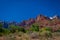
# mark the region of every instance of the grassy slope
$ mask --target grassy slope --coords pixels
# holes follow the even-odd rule
[[[60,32],[52,33],[53,36],[51,38],[47,38],[46,36],[41,37],[43,36],[39,36],[39,33],[35,32],[37,33],[30,33],[32,34],[26,33],[16,33],[5,36],[0,37],[0,40],[48,40],[46,39],[51,40],[60,40]]]

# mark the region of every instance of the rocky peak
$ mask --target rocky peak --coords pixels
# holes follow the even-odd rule
[[[31,18],[29,20],[23,21],[18,25],[23,26],[25,26],[33,24],[35,21],[35,19]]]
[[[58,19],[58,16],[56,15],[52,17],[54,18],[52,19]]]
[[[42,15],[38,15],[36,18],[37,23],[38,22],[42,20],[46,20],[50,18],[47,17]]]
[[[34,23],[35,21],[35,19],[31,18],[25,23],[28,25],[30,25]]]
[[[26,21],[25,20],[21,22],[17,25],[21,26],[25,26],[26,25]]]
[[[57,15],[52,16],[54,17],[48,17],[51,19],[60,19],[60,17]]]

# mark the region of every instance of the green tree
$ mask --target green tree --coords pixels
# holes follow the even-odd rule
[[[11,31],[5,28],[0,28],[0,36],[4,35],[8,35],[10,32]]]
[[[9,29],[11,33],[14,33],[18,31],[18,26],[13,25],[9,25]]]
[[[6,35],[10,34],[10,30],[5,28],[3,29],[4,31],[5,36]]]
[[[10,25],[9,28],[12,33],[19,32],[25,32],[27,31],[23,28],[15,25]]]
[[[28,31],[23,28],[24,27],[19,27],[18,30],[18,31],[26,33]]]
[[[38,32],[39,30],[39,26],[37,24],[33,24],[30,29],[31,31],[35,31]]]
[[[0,28],[4,27],[3,26],[2,22],[1,24],[0,22]]]
[[[3,25],[4,24],[0,23],[0,36],[4,35],[3,34],[4,29],[3,31]]]

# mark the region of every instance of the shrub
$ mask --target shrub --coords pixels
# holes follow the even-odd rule
[[[20,32],[24,32],[25,34],[26,30],[24,28],[14,25],[10,25],[9,28],[11,32],[11,33]]]
[[[18,32],[18,28],[20,27],[13,25],[9,25],[9,29],[11,33],[13,33]]]
[[[46,27],[44,29],[43,27],[40,31],[40,34],[41,36],[52,37],[52,33],[50,28]]]
[[[0,28],[4,27],[3,26],[2,22],[1,24],[0,22]]]
[[[7,35],[11,32],[10,31],[9,29],[4,29],[4,34]]]
[[[43,29],[42,27],[40,31],[42,32],[43,31],[51,31],[52,33],[52,29],[49,27],[44,27]]]
[[[59,29],[55,32],[60,32],[60,29]]]
[[[38,32],[39,30],[39,26],[37,24],[33,24],[30,29],[31,31],[35,31]]]
[[[22,32],[26,33],[26,30],[24,28],[20,27],[19,28],[18,30]]]
[[[5,28],[0,28],[0,36],[4,35],[8,35],[10,32],[11,31]]]

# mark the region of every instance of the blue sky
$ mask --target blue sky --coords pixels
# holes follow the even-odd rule
[[[58,14],[56,15],[60,15],[59,12],[60,14],[60,0],[0,0],[0,20],[11,21],[17,21],[18,22],[24,20],[28,20],[30,18],[35,18],[37,15],[42,14],[46,16],[52,16]]]

